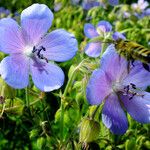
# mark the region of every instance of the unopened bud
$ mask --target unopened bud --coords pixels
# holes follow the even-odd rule
[[[15,89],[14,89],[7,84],[1,77],[0,79],[0,94],[1,98],[0,99],[11,99],[15,98]]]
[[[87,118],[86,118],[82,121],[81,125],[79,139],[80,142],[87,143],[92,142],[98,139],[100,130],[100,126],[98,122],[94,120]]]

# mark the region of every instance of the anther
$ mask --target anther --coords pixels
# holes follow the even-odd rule
[[[48,59],[47,58],[42,55],[44,54],[41,54],[42,49],[44,51],[46,51],[46,48],[42,46],[38,49],[34,46],[32,52],[33,53],[37,52],[37,54],[38,58],[46,60],[47,64],[48,63]]]
[[[136,89],[136,85],[132,83],[129,84],[131,85],[133,89]]]

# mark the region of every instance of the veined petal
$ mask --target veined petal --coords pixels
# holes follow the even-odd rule
[[[125,114],[119,102],[117,95],[113,94],[112,94],[106,99],[102,112],[102,120],[106,127],[110,129],[114,134],[124,134],[126,131],[128,127],[127,119]]]
[[[150,75],[150,72],[146,71],[148,70],[145,70],[141,62],[136,61],[133,65],[134,65],[127,76],[126,77],[123,81],[124,83],[122,84],[127,85],[129,85],[131,83],[135,84],[137,88],[140,88],[144,90],[150,85],[150,77],[149,79]]]
[[[42,51],[41,54],[43,54],[47,59],[62,62],[68,60],[75,56],[76,52],[77,52],[78,48],[77,40],[75,39],[74,35],[62,29],[57,29],[59,30],[55,30],[50,33],[42,39],[41,43],[39,43],[39,46],[41,46],[45,47],[46,51]]]
[[[34,4],[30,6],[29,7],[22,11],[21,16],[21,25],[23,29],[24,35],[26,39],[27,44],[29,44],[36,45],[39,41],[42,36],[47,32],[51,25],[53,20],[53,14],[49,8],[44,4]]]
[[[97,70],[95,70],[92,75],[87,86],[86,92],[86,96],[88,101],[91,105],[96,105],[101,104],[104,99],[112,92],[111,86],[111,82],[107,77],[107,76],[103,70],[99,69]]]
[[[24,47],[25,47],[25,43],[23,39],[23,35],[22,34],[21,29],[15,20],[14,20],[10,18],[4,18],[0,20],[0,50],[4,52],[5,53],[9,54],[10,53],[20,53],[22,52]]]
[[[28,58],[26,58],[22,55],[20,54],[16,54],[14,55],[8,56],[3,59],[0,64],[0,72],[1,76],[6,82],[6,83],[14,88],[20,89],[26,87],[28,85],[29,79],[29,69]]]
[[[124,95],[121,96],[121,99],[123,103],[125,108],[130,115],[137,121],[141,123],[150,123],[150,93],[146,92],[142,91],[144,92],[140,92],[139,95],[137,95],[133,96],[133,98],[129,100],[129,97],[128,97]]]
[[[85,48],[85,52],[88,56],[92,57],[96,57],[100,56],[101,48],[101,43],[99,42],[91,42],[87,44]]]
[[[128,67],[127,61],[123,58],[121,57],[116,53],[114,45],[113,44],[109,46],[108,47],[104,53],[101,60],[101,69],[102,69],[107,72],[107,73],[110,77],[113,80],[117,80],[121,79],[127,75],[128,71],[127,69]]]
[[[110,32],[112,30],[112,26],[109,22],[105,21],[100,21],[97,26],[98,29],[100,29],[100,31],[105,32]]]
[[[84,33],[86,37],[91,38],[99,36],[95,28],[92,24],[88,23],[87,22],[84,26]]]
[[[45,91],[46,92],[51,91],[57,89],[58,89],[63,85],[64,81],[64,74],[60,67],[57,66],[57,65],[50,63],[43,62],[39,62],[37,59],[33,59],[32,61],[31,59],[31,64],[30,66],[32,78],[34,83],[36,87],[40,89],[41,91]]]

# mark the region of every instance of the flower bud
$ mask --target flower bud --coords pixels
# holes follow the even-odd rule
[[[85,143],[87,143],[97,140],[99,136],[100,126],[98,122],[94,120],[87,118],[83,119],[83,120],[81,124],[80,130],[79,141]]]
[[[15,98],[15,89],[14,89],[7,84],[1,77],[0,80],[0,93],[1,99],[3,97],[5,99],[11,99]]]

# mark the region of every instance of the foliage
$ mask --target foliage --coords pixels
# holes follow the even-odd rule
[[[101,120],[101,112],[102,106],[100,106],[97,111],[95,106],[90,106],[87,101],[86,96],[86,86],[91,75],[94,70],[99,67],[99,58],[89,58],[84,52],[84,48],[89,40],[85,36],[83,31],[85,23],[91,23],[96,26],[99,21],[106,20],[110,22],[113,26],[113,30],[125,34],[126,38],[132,41],[135,41],[149,48],[150,48],[150,16],[145,16],[141,18],[136,17],[132,11],[130,5],[133,1],[126,0],[120,1],[120,5],[114,7],[109,6],[105,9],[102,7],[94,7],[88,11],[83,9],[80,5],[72,5],[71,1],[62,0],[62,7],[59,11],[54,12],[55,3],[60,1],[46,0],[30,0],[26,1],[22,0],[0,0],[0,7],[3,7],[11,12],[7,17],[12,17],[18,20],[18,14],[20,14],[22,10],[34,3],[42,3],[47,5],[54,13],[54,19],[51,30],[59,28],[63,28],[72,33],[73,33],[78,41],[79,49],[75,57],[71,60],[59,64],[65,73],[65,82],[61,89],[45,93],[40,91],[33,85],[32,80],[30,87],[26,89],[16,90],[12,89],[2,81],[0,83],[0,90],[6,92],[1,92],[1,96],[5,97],[5,103],[0,104],[0,113],[1,111],[0,120],[0,150],[6,150],[10,149],[17,150],[49,150],[63,149],[67,150],[92,149],[103,149],[107,150],[116,149],[123,149],[127,150],[134,149],[140,150],[141,149],[150,149],[150,124],[142,124],[138,123],[127,114],[127,116],[129,123],[129,127],[127,131],[124,135],[113,135],[104,125]],[[94,115],[96,121],[92,122],[92,127],[89,125],[87,130],[92,132],[91,128],[94,128],[93,132],[97,132],[100,130],[99,135],[90,136],[90,141],[84,141],[85,137],[81,137],[80,131],[85,135],[84,130],[80,128],[86,124],[90,124],[91,118],[95,109],[98,113]],[[125,10],[131,13],[130,17],[124,19],[123,14]],[[0,53],[0,60],[6,56],[2,53]],[[66,85],[68,86],[67,93],[65,93]],[[146,91],[150,91],[149,87]]]

